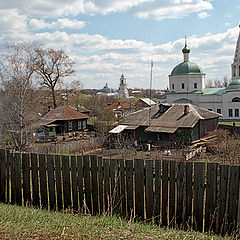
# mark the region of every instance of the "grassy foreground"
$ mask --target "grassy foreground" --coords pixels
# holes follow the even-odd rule
[[[182,239],[222,239],[224,238],[199,233],[178,231],[169,229],[165,229],[149,224],[134,223],[130,221],[126,221],[116,217],[98,216],[82,216],[70,214],[66,214],[57,212],[50,212],[43,210],[0,204],[0,239],[132,239],[171,239],[175,240]]]

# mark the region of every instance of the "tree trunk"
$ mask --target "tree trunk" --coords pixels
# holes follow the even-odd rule
[[[55,95],[55,91],[53,87],[51,89],[52,93],[53,107],[55,109],[57,107]]]

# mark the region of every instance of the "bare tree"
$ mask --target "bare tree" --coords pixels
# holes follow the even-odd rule
[[[56,108],[57,106],[55,93],[56,85],[62,83],[62,78],[69,76],[71,76],[75,71],[73,67],[74,63],[64,51],[62,50],[46,49],[38,48],[34,51],[36,51],[37,57],[37,61],[35,67],[36,72],[41,76],[40,84],[47,86],[50,90],[52,95],[52,99],[53,107]]]
[[[27,133],[27,127],[31,120],[33,116],[30,110],[35,99],[34,92],[34,86],[33,82],[34,74],[34,65],[36,58],[34,51],[36,44],[32,43],[19,42],[9,45],[7,55],[2,57],[3,62],[1,63],[0,76],[2,91],[0,104],[1,118],[1,123],[3,134],[9,135],[11,144],[15,146],[16,149],[20,150],[24,150],[28,138]]]
[[[73,93],[74,94],[78,92],[82,89],[82,83],[78,80],[73,80],[72,82],[68,83],[65,82],[63,85],[63,91],[65,92],[65,96],[67,104],[69,103],[69,94]]]

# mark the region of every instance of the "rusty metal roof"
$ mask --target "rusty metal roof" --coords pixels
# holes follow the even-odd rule
[[[60,106],[52,110],[51,110],[42,117],[42,120],[56,121],[57,120],[71,120],[82,119],[86,119],[89,117],[85,114],[81,113],[75,108],[67,105],[62,105],[64,106]]]

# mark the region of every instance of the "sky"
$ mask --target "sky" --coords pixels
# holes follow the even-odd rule
[[[101,88],[107,83],[112,89],[117,89],[119,85],[119,78],[123,72],[127,80],[128,88],[149,88],[151,64],[151,58],[153,61],[153,89],[166,89],[168,85],[168,76],[176,65],[183,61],[182,50],[184,46],[184,37],[187,36],[188,47],[190,48],[190,61],[194,62],[200,66],[205,74],[207,80],[223,79],[224,75],[230,78],[231,74],[230,68],[233,58],[239,32],[240,14],[240,0],[235,0],[0,0],[0,54],[5,53],[7,44],[16,41],[38,41],[45,48],[63,49],[75,63],[76,74],[65,81],[78,80],[82,83],[84,88]]]

